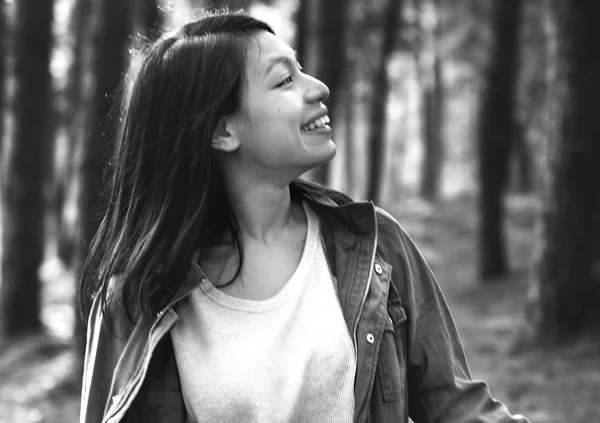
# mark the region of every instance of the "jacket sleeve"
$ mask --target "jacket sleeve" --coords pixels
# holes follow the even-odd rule
[[[401,296],[407,316],[407,366],[409,414],[412,420],[417,423],[528,423],[527,419],[520,415],[511,415],[505,405],[491,397],[490,390],[485,382],[472,379],[459,336],[449,309],[434,275],[411,239],[395,220],[387,212],[382,212],[388,247],[394,270],[392,279]]]
[[[80,407],[80,423],[97,423],[101,422],[105,411],[109,403],[109,395],[112,378],[112,371],[115,367],[125,343],[125,338],[116,337],[109,331],[104,321],[100,298],[96,297],[93,303],[88,320],[86,347],[83,369],[82,388]],[[123,331],[122,326],[115,326],[112,331]]]
[[[130,359],[136,361],[130,354],[132,349],[140,351],[140,343],[130,343],[137,328],[130,324],[118,312],[110,313],[111,330],[106,326],[99,297],[94,300],[90,314],[87,331],[87,341],[84,366],[81,402],[80,423],[100,423],[117,397],[111,398],[111,393],[123,392],[119,390],[115,391],[115,377],[127,377],[126,372],[119,371],[119,364],[122,369],[132,369]],[[133,396],[133,400],[121,422],[166,423],[186,422],[185,408],[172,346],[171,337],[167,335],[155,347],[146,375],[138,391]],[[146,322],[146,330],[142,326],[141,333],[145,334],[151,322]],[[110,280],[113,285],[117,282]],[[143,336],[144,342],[147,336]]]

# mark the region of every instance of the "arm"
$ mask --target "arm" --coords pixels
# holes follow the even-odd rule
[[[519,415],[512,415],[502,403],[492,398],[487,384],[482,381],[474,381],[471,376],[457,330],[443,295],[429,267],[410,238],[393,218],[383,211],[384,231],[387,235],[388,247],[394,269],[392,279],[401,297],[408,317],[407,336],[408,396],[410,417],[417,423],[433,422],[454,423],[526,423],[527,419]]]

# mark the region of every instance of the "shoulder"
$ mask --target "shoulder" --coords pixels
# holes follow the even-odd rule
[[[399,222],[391,213],[381,207],[375,206],[375,211],[377,219],[379,232],[385,237],[396,242],[406,243],[407,242],[414,244],[412,240],[401,224]]]
[[[375,207],[378,223],[378,227],[380,238],[380,244],[381,254],[385,257],[401,267],[409,268],[413,270],[419,269],[419,273],[431,274],[429,266],[421,252],[412,238],[394,216],[387,211],[379,207]]]
[[[380,224],[382,223],[385,225],[398,230],[402,230],[401,226],[397,219],[390,213],[386,210],[380,207],[375,206],[375,210]]]

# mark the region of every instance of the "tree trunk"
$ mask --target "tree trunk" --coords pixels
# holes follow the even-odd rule
[[[51,79],[49,71],[49,64],[52,36],[53,2],[49,0],[41,2],[37,0],[19,0],[16,4],[15,47],[15,87],[13,108],[14,114],[14,130],[12,142],[4,150],[7,155],[2,183],[2,281],[1,290],[2,332],[8,336],[12,336],[32,331],[39,331],[42,327],[40,315],[41,302],[40,293],[41,286],[38,270],[43,258],[44,247],[43,170],[48,159],[44,146],[49,142],[48,138],[51,109]]]
[[[390,82],[387,70],[387,63],[394,50],[395,40],[401,21],[401,13],[404,1],[388,0],[383,13],[383,39],[380,60],[373,75],[373,102],[369,119],[369,135],[368,140],[369,164],[369,175],[367,191],[367,198],[377,203],[381,200],[380,195],[381,191],[386,149],[385,134],[387,121],[386,110],[388,96],[390,89]]]
[[[434,202],[438,200],[440,195],[440,185],[442,173],[444,150],[443,146],[444,104],[444,90],[442,78],[442,68],[441,59],[436,55],[434,59],[433,67],[432,71],[433,75],[432,81],[423,87],[422,98],[422,135],[424,148],[423,151],[424,156],[422,166],[421,183],[420,187],[421,195],[426,200]]]
[[[518,68],[518,34],[522,12],[521,0],[495,0],[493,4],[493,43],[490,59],[484,84],[478,135],[480,188],[479,189],[479,274],[485,282],[506,274],[508,270],[506,255],[506,243],[503,229],[504,215],[503,198],[513,135],[516,92],[516,83]]]
[[[531,280],[527,319],[531,340],[535,342],[562,343],[585,330],[600,328],[600,226],[600,142],[600,120],[597,115],[600,105],[600,43],[600,28],[596,22],[600,12],[600,3],[596,2],[551,0],[547,2],[548,21],[547,25],[550,59],[548,88],[550,98],[546,132],[548,141],[538,242],[533,276]]]
[[[338,88],[343,77],[343,67],[339,65],[345,61],[345,28],[347,24],[348,13],[346,0],[329,0],[325,2],[320,0],[307,0],[307,13],[307,36],[305,65],[307,72],[327,85],[330,91],[329,99],[325,103],[329,110],[329,117],[335,116],[338,96]],[[327,184],[329,180],[329,162],[310,172],[312,177],[319,183]]]
[[[294,42],[299,62],[304,65],[306,62],[307,37],[308,13],[308,0],[298,0],[297,8],[294,14],[294,20],[296,27],[294,39]]]
[[[76,280],[80,281],[83,261],[88,252],[88,248],[100,222],[97,215],[104,169],[111,152],[111,139],[104,134],[111,134],[106,125],[109,113],[113,105],[113,99],[128,64],[128,49],[133,22],[132,15],[133,11],[132,0],[102,0],[97,3],[97,9],[94,19],[94,26],[92,30],[92,47],[93,51],[90,66],[92,86],[87,113],[84,135],[80,141],[78,164],[79,177],[78,214],[78,243],[81,252],[75,266]],[[80,351],[84,348],[84,328],[80,325],[75,341]]]
[[[423,159],[421,171],[420,194],[424,199],[434,202],[439,199],[443,162],[444,101],[443,67],[441,55],[439,50],[440,28],[438,14],[439,0],[427,0],[419,4],[420,26],[423,39],[423,46],[418,55],[420,81],[422,92],[421,117],[421,133],[423,145]]]
[[[84,92],[85,88],[83,83],[84,57],[85,48],[89,43],[89,31],[86,31],[91,21],[92,4],[91,0],[76,0],[70,12],[70,30],[72,38],[72,50],[73,60],[68,71],[68,79],[65,96],[68,105],[63,116],[66,133],[66,151],[63,163],[57,163],[56,175],[56,187],[55,200],[57,220],[57,253],[60,259],[67,265],[71,265],[76,251],[76,237],[74,223],[65,206],[74,198],[76,181],[75,157],[78,141],[83,135],[83,120],[85,107],[84,100]]]
[[[346,153],[345,155],[346,159],[345,167],[346,173],[346,183],[347,189],[351,192],[355,191],[356,177],[355,150],[356,152],[355,144],[356,140],[355,133],[356,112],[355,108],[356,104],[356,100],[353,89],[353,81],[349,81],[346,88],[345,99],[345,103],[343,106],[344,113],[345,137],[344,142]]]
[[[6,44],[8,30],[6,29],[5,8],[5,2],[0,0],[0,157],[2,157],[4,140],[4,124],[6,105],[5,93],[6,77],[6,58],[8,50]]]
[[[113,106],[113,100],[128,64],[128,53],[129,37],[132,27],[132,13],[131,0],[101,0],[99,4],[99,13],[97,17],[96,28],[93,33],[93,56],[91,66],[93,85],[86,125],[86,134],[81,141],[79,165],[81,190],[78,203],[81,217],[80,228],[80,244],[86,247],[96,231],[100,220],[94,219],[97,210],[99,196],[102,184],[102,177],[106,162],[112,152],[111,139],[106,136],[107,130],[106,122],[110,111]],[[83,251],[82,258],[87,254]]]
[[[524,194],[532,193],[534,188],[534,166],[532,153],[527,141],[525,125],[521,121],[516,121],[513,134],[514,144],[512,162],[512,187],[514,191]]]

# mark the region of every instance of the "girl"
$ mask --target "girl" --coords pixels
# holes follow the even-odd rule
[[[527,422],[491,398],[486,383],[472,381],[454,324],[433,275],[408,236],[391,216],[369,202],[355,202],[340,193],[298,179],[303,173],[332,159],[336,153],[325,102],[329,93],[326,85],[302,72],[292,49],[274,34],[269,25],[238,12],[209,15],[162,37],[151,46],[127,82],[119,122],[116,154],[110,171],[108,207],[90,251],[82,281],[81,298],[89,317],[80,422],[407,422],[409,417],[416,422]]]

